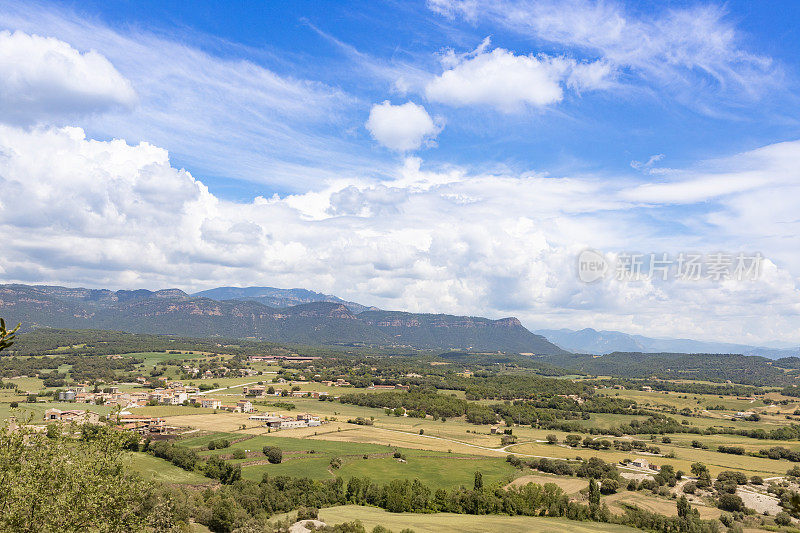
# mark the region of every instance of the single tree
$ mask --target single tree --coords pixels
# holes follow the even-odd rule
[[[688,517],[690,513],[691,508],[687,498],[682,495],[677,501],[677,512],[679,518],[684,519]]]
[[[11,330],[7,330],[5,322],[3,318],[0,318],[0,351],[9,347],[13,345],[16,332],[18,331],[22,324],[19,324]]]
[[[600,492],[599,487],[595,479],[591,477],[589,484],[588,490],[589,504],[592,509],[599,507],[600,501]]]

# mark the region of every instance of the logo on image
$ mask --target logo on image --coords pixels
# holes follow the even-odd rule
[[[608,271],[608,264],[603,254],[595,250],[587,249],[580,253],[578,260],[578,271],[579,279],[584,282],[589,283],[602,279]]]

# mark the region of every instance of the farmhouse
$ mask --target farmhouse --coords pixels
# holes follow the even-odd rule
[[[629,465],[638,468],[653,470],[657,471],[660,470],[660,466],[652,464],[644,458],[637,458],[630,462]]]
[[[124,430],[135,431],[143,434],[150,433],[164,433],[166,430],[166,424],[164,418],[128,415],[122,415],[119,420]]]
[[[220,409],[222,408],[222,401],[218,399],[208,398],[201,398],[201,407],[205,408]]]
[[[288,418],[281,419],[279,426],[280,429],[288,429],[297,428],[308,427],[309,424],[303,420],[299,420]]]
[[[64,411],[57,409],[49,409],[45,411],[44,419],[48,421],[73,422],[82,424],[83,423],[88,423],[95,424],[99,423],[99,414],[89,411],[89,412],[82,410],[68,410]]]
[[[246,396],[263,396],[267,393],[267,388],[263,385],[247,385],[242,388],[242,393]]]

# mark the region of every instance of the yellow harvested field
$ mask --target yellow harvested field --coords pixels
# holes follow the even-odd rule
[[[649,511],[670,516],[677,516],[677,502],[674,500],[641,492],[622,491],[615,494],[603,497],[602,501],[606,503],[612,512],[621,513],[623,510],[621,503],[628,503]],[[706,519],[716,519],[722,514],[718,508],[699,505],[691,505],[699,511],[701,518]]]
[[[229,432],[238,430],[243,424],[252,428],[263,424],[248,420],[248,414],[236,413],[220,413],[213,414],[183,415],[164,417],[169,425],[192,428],[217,432]]]
[[[554,483],[563,489],[565,493],[570,494],[576,493],[588,486],[588,481],[582,478],[570,477],[550,476],[545,474],[524,475],[509,483],[506,487],[518,487],[523,486],[529,483],[534,483],[542,485],[549,483]]]
[[[395,446],[416,449],[436,451],[446,451],[450,450],[454,453],[489,456],[490,457],[504,457],[506,453],[498,450],[488,449],[477,446],[460,443],[429,436],[408,433],[376,427],[366,428],[367,427],[339,432],[332,432],[310,437],[318,439],[345,442],[355,442]]]
[[[471,533],[482,533],[488,531],[500,531],[504,533],[523,533],[527,532],[548,533],[619,533],[628,532],[633,533],[638,530],[619,525],[572,521],[556,518],[552,518],[494,515],[462,515],[447,513],[418,514],[412,513],[392,513],[376,508],[349,505],[320,509],[318,517],[329,525],[360,520],[368,532],[379,524],[393,531],[399,531],[407,527],[418,533],[444,533],[448,532]]]
[[[715,475],[724,470],[736,470],[744,472],[749,476],[756,475],[767,477],[784,474],[790,463],[755,457],[724,454],[709,450],[704,450],[666,445],[657,443],[663,454],[672,451],[676,454],[674,459],[660,456],[644,456],[651,462],[658,465],[669,464],[673,465],[676,470],[690,471],[692,463],[699,461],[707,465],[711,474]],[[523,443],[507,448],[508,453],[518,454],[521,458],[527,455],[558,457],[566,459],[573,459],[577,456],[585,458],[596,456],[606,461],[615,463],[626,458],[632,459],[642,455],[629,452],[623,452],[615,450],[594,450],[583,448],[573,448],[536,443]]]

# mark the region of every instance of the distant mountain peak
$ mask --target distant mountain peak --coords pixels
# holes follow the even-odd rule
[[[591,328],[586,328],[576,331],[567,329],[549,330],[536,330],[535,333],[542,335],[551,342],[566,350],[576,353],[600,355],[618,352],[713,354],[731,354],[754,355],[772,358],[780,358],[800,354],[800,348],[781,349],[717,342],[700,341],[689,339],[654,338],[605,330],[598,331]]]
[[[272,287],[252,286],[250,287],[220,287],[199,292],[192,295],[209,298],[220,301],[231,300],[244,300],[255,301],[271,307],[281,308],[316,302],[329,302],[343,304],[356,314],[369,309],[376,309],[354,302],[346,301],[338,297],[301,288],[283,289]]]

